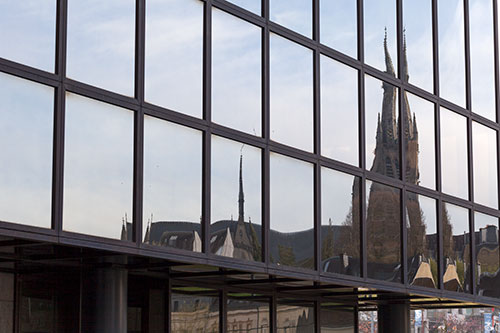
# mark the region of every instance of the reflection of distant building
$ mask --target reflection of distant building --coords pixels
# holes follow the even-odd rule
[[[499,246],[499,234],[498,227],[494,225],[487,225],[486,227],[480,228],[478,232],[475,232],[476,252],[476,266],[477,272],[476,276],[478,287],[478,292],[480,295],[500,298],[500,270],[499,263],[500,259]]]
[[[418,155],[418,133],[415,114],[411,114],[409,103],[405,93],[402,105],[402,119],[398,119],[398,89],[387,82],[382,82],[383,96],[382,109],[378,116],[374,157],[370,171],[393,178],[401,179],[401,159],[400,155],[401,145],[405,147],[405,178],[407,183],[418,184],[419,180]],[[373,278],[390,281],[399,281],[401,276],[400,253],[401,240],[400,231],[401,216],[400,211],[400,190],[373,182],[369,190],[366,221],[368,229],[367,240],[368,270],[374,273]],[[437,282],[436,270],[430,267],[435,264],[436,252],[428,253],[426,229],[417,194],[408,193],[407,208],[406,212],[408,229],[408,264],[411,284],[424,286],[435,287]],[[335,231],[331,225],[325,235],[336,235],[342,244],[343,249],[330,245],[333,250],[328,257],[323,256],[323,270],[340,273],[352,272],[359,269],[359,211],[360,189],[359,178],[356,178],[353,185],[352,209],[343,226],[338,226]],[[388,49],[386,35],[384,42],[386,73],[395,77],[395,70]],[[403,75],[408,76],[405,44]],[[328,246],[328,236],[323,236],[323,249]],[[433,244],[437,245],[435,238]]]
[[[248,260],[261,260],[261,228],[252,224],[251,220],[245,221],[244,211],[243,170],[243,156],[240,156],[238,208],[239,212],[237,220],[221,220],[210,225],[210,251],[218,255]],[[201,229],[201,223],[186,221],[159,221],[153,222],[152,217],[148,224],[144,237],[144,243],[148,243],[152,245],[174,247],[180,249],[198,252],[202,252]]]

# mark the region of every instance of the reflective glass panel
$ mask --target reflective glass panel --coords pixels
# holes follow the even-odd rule
[[[252,333],[269,332],[270,316],[270,312],[269,303],[263,301],[245,300],[233,298],[229,298],[227,301],[227,332],[245,332]]]
[[[471,258],[469,218],[469,210],[452,204],[445,203],[442,210],[443,238],[444,268],[444,272],[442,277],[445,290],[471,293],[471,286],[470,275],[471,263],[470,258]]]
[[[471,86],[472,100],[472,111],[492,120],[496,121],[495,92],[495,72],[494,49],[493,6],[491,0],[469,0],[469,23],[470,45]]]
[[[270,0],[270,19],[275,22],[299,33],[308,37],[312,36],[312,0]]]
[[[205,333],[219,333],[219,298],[215,290],[211,296],[206,294],[211,290],[193,287],[193,288],[185,287],[187,293],[173,292],[171,298],[171,325],[170,329],[172,333],[196,332]],[[198,294],[196,294],[196,289],[200,289]]]
[[[51,228],[52,159],[53,131],[54,89],[9,75],[0,73],[0,152],[1,156],[0,165],[0,221],[14,222],[47,228]]]
[[[68,0],[67,61],[67,77],[99,87],[130,96],[134,96],[134,81],[135,29],[135,0],[110,0],[106,1],[96,0],[81,1],[77,0]]]
[[[475,212],[474,217],[475,233],[475,249],[476,261],[475,272],[478,295],[500,298],[500,290],[499,286],[500,278],[500,267],[499,244],[498,218],[480,213]]]
[[[441,163],[442,185],[442,191],[446,193],[466,199],[468,198],[468,188],[467,139],[467,125],[466,118],[447,109],[441,108],[440,115],[441,131]]]
[[[476,122],[472,122],[472,128],[473,136],[472,138],[473,146],[474,200],[475,202],[495,208],[498,208],[497,155],[497,133],[496,131]]]
[[[314,269],[314,240],[313,193],[313,168],[311,164],[271,152],[270,167],[270,224],[269,245],[270,261],[279,265],[295,266]]]
[[[357,58],[357,5],[355,0],[339,0],[335,1],[327,0],[320,0],[320,38],[322,43],[354,58]]]
[[[406,61],[404,65],[403,79],[430,92],[433,92],[433,71],[432,18],[432,0],[403,0],[403,26],[405,27],[404,36],[404,58],[402,61]]]
[[[18,62],[47,71],[54,72],[56,47],[55,48],[56,30],[56,5],[57,1],[53,0],[7,1],[8,0],[0,1],[0,37],[0,45],[9,46],[0,48],[0,57]]]
[[[168,246],[197,252],[201,252],[202,246],[202,239],[200,218],[201,214],[202,158],[202,137],[201,132],[145,115],[144,122],[144,162],[143,207],[143,242],[153,245],[162,246]]]
[[[261,29],[249,23],[217,9],[213,9],[212,16],[212,120],[220,124],[256,135],[261,136],[261,58]]]
[[[406,100],[404,104],[406,114],[405,121],[405,129],[406,177],[406,182],[423,186],[430,188],[435,189],[436,185],[435,140],[435,104],[409,93],[405,93]]]
[[[321,197],[322,201],[321,205],[322,209],[321,238],[321,263],[323,271],[358,276],[360,275],[360,204],[359,200],[360,190],[360,178],[354,176],[323,167],[321,171],[322,193]]]
[[[419,286],[431,288],[438,288],[439,279],[438,278],[438,240],[437,227],[436,200],[411,192],[407,192],[406,197],[406,215],[407,237],[407,252],[408,284],[415,286]]]
[[[393,282],[401,282],[401,256],[400,252],[401,240],[400,231],[401,227],[400,204],[401,191],[399,189],[371,181],[366,181],[366,205],[367,247],[368,277],[375,279]]]
[[[261,0],[227,0],[241,7],[254,13],[258,15],[261,15]]]
[[[133,151],[134,113],[128,110],[67,92],[66,96],[65,133],[65,149],[63,226],[63,230],[98,236],[126,240],[131,240],[132,230]]]
[[[198,117],[202,117],[202,71],[203,61],[202,57],[203,43],[203,2],[198,0],[148,0],[146,6],[145,66],[145,101],[190,115]]]
[[[356,332],[355,327],[355,310],[339,309],[337,304],[321,303],[321,332],[333,332],[352,333]]]
[[[332,59],[325,56],[321,56],[321,72],[320,76],[321,82],[321,153],[325,156],[358,166],[359,149],[358,114],[358,71]]]
[[[400,146],[398,132],[399,109],[398,106],[398,89],[394,86],[369,76],[365,76],[365,124],[366,132],[365,136],[366,144],[366,167],[367,169],[389,177],[400,178],[400,165],[399,156]]]
[[[301,46],[277,35],[271,33],[270,44],[270,115],[271,138],[276,141],[309,151],[313,151],[313,73],[312,50]]]
[[[314,308],[312,303],[284,302],[277,303],[276,316],[276,332],[286,333],[287,332],[298,332],[311,333],[315,332]]]
[[[211,209],[210,246],[211,252],[216,254],[240,259],[262,261],[261,238],[262,233],[261,226],[261,149],[216,136],[212,136],[212,148]]]
[[[364,39],[365,63],[388,73],[393,76],[397,76],[397,50],[396,17],[396,0],[378,0],[380,1],[364,0]]]
[[[451,0],[447,1],[438,1],[439,59],[439,68],[440,96],[448,100],[461,106],[465,106],[465,59],[464,36],[464,17],[463,8],[464,10],[463,0]]]

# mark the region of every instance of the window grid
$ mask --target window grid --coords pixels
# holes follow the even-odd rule
[[[437,200],[438,233],[442,236],[442,220],[441,207],[447,202],[468,208],[470,216],[470,230],[474,231],[474,211],[500,217],[500,211],[474,202],[473,192],[472,143],[472,120],[497,131],[497,161],[500,157],[500,138],[499,134],[500,104],[498,96],[499,76],[498,65],[499,61],[497,0],[493,0],[496,102],[497,123],[470,112],[471,103],[469,20],[469,0],[464,0],[464,24],[466,71],[466,110],[439,97],[438,38],[437,0],[432,0],[434,84],[434,95],[401,79],[403,61],[398,61],[398,78],[393,77],[364,63],[363,0],[357,0],[358,20],[358,60],[350,57],[319,43],[319,0],[313,0],[313,40],[301,35],[269,20],[269,0],[262,0],[262,17],[223,0],[204,0],[203,95],[203,119],[199,119],[144,102],[145,0],[136,0],[135,97],[127,97],[66,78],[67,0],[57,0],[56,53],[55,74],[46,72],[0,58],[0,71],[56,88],[54,130],[52,212],[52,230],[44,231],[25,226],[15,226],[17,230],[45,234],[49,240],[55,240],[49,236],[60,236],[69,244],[72,240],[91,241],[96,237],[81,235],[76,235],[62,231],[62,218],[65,100],[66,92],[71,92],[135,111],[133,217],[135,226],[133,233],[134,245],[108,239],[100,241],[122,248],[147,248],[142,242],[142,225],[143,145],[144,115],[149,115],[203,131],[203,186],[202,195],[203,224],[203,257],[215,258],[206,250],[209,243],[210,191],[210,171],[211,138],[213,134],[262,148],[262,197],[263,253],[264,263],[249,263],[254,266],[267,266],[278,271],[278,267],[269,264],[269,233],[265,231],[269,226],[269,161],[270,151],[312,163],[314,167],[315,266],[317,272],[303,271],[309,275],[326,276],[319,271],[321,210],[321,167],[327,167],[361,177],[360,198],[366,198],[366,179],[401,189],[401,254],[403,263],[407,248],[405,205],[406,191],[424,195]],[[400,122],[405,115],[401,112],[405,91],[435,103],[435,118],[436,190],[405,183],[405,171],[400,179],[394,179],[379,175],[366,169],[364,85],[365,73],[398,87]],[[211,122],[211,19],[212,7],[218,8],[262,28],[262,137],[256,137]],[[313,50],[314,96],[314,152],[310,153],[269,140],[269,36],[271,32]],[[320,80],[319,55],[325,55],[358,70],[359,128],[359,155],[360,167],[349,165],[320,155]],[[442,106],[467,118],[469,201],[441,193],[441,174],[440,111]],[[365,200],[360,200],[362,259],[361,275],[366,277],[366,241]],[[403,54],[402,37],[403,33],[402,0],[397,0],[398,60]],[[443,271],[443,248],[441,240],[438,247],[439,257],[439,277]],[[405,170],[405,146],[400,143],[401,170]],[[475,240],[471,231],[470,236],[473,265],[475,260]],[[403,282],[407,285],[407,265],[403,264]],[[472,273],[473,294],[477,294],[475,277]],[[382,281],[367,281],[384,286]],[[497,171],[500,179],[500,163],[497,163]],[[443,282],[440,278],[439,285],[442,290]],[[236,264],[235,260],[223,259]]]

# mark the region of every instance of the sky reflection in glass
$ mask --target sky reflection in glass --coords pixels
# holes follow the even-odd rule
[[[298,148],[309,151],[313,151],[313,73],[312,50],[299,45],[275,34],[271,34],[270,44],[270,117],[271,139]]]
[[[145,101],[193,116],[201,118],[202,114],[203,25],[203,2],[198,0],[147,0],[146,5],[145,67]]]
[[[0,57],[15,61],[20,63],[47,71],[53,72],[55,64],[55,56],[56,50],[55,46],[56,32],[56,0],[34,0],[12,1],[2,0],[0,6],[0,45],[8,46],[0,48]]]
[[[321,43],[348,55],[354,58],[357,58],[357,5],[355,0],[338,0],[334,1],[330,0],[320,0],[320,35]]]
[[[464,32],[464,9],[463,0],[438,1],[439,60],[439,68],[440,96],[460,106],[465,107],[465,55]]]
[[[200,232],[202,172],[202,135],[199,131],[149,116],[145,116],[144,123],[144,161],[143,210],[143,235],[145,235],[148,224],[157,223],[159,228],[164,232],[172,230],[190,232],[194,230]],[[154,238],[156,236],[152,234],[148,242],[161,244],[162,240]],[[185,224],[174,225],[174,222],[181,222]],[[165,226],[165,223],[171,223],[172,226]],[[174,246],[178,244],[168,244]]]
[[[220,10],[214,9],[212,13],[212,120],[220,124],[252,134],[260,136],[261,134],[261,29],[256,26],[235,17]]]
[[[0,160],[0,221],[12,222],[47,228],[51,228],[52,159],[53,131],[54,89],[46,86],[5,74],[0,73],[0,152],[3,156]]]
[[[332,59],[325,56],[321,56],[321,73],[320,77],[321,81],[321,154],[324,156],[357,166],[358,166],[359,151],[358,118],[358,71]]]
[[[404,0],[403,7],[403,25],[405,30],[406,46],[406,54],[408,65],[407,73],[410,78],[403,77],[403,79],[413,84],[430,92],[433,92],[433,71],[432,18],[432,0]]]
[[[130,96],[134,96],[135,18],[135,0],[109,0],[105,1],[95,0],[82,1],[78,0],[68,0],[67,77],[102,88]]]
[[[133,155],[134,114],[132,111],[70,93],[66,95],[64,175],[64,189],[63,230],[110,238],[120,239],[124,222],[132,223]]]
[[[312,37],[312,0],[270,0],[270,19],[275,22],[310,38]]]

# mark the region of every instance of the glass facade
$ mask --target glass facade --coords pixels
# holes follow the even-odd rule
[[[499,183],[498,62],[497,1],[475,0],[426,1],[414,0],[354,1],[136,0],[82,3],[74,0],[17,3],[0,1],[0,45],[13,45],[0,49],[0,228],[21,232],[16,237],[48,235],[46,241],[78,246],[93,244],[143,256],[182,260],[256,272],[298,276],[311,281],[343,281],[358,287],[360,279],[368,287],[390,286],[395,290],[440,290],[447,298],[499,301],[500,295],[494,291],[500,280],[498,253]],[[257,309],[264,312],[276,305],[276,330],[335,326],[317,319],[323,308],[293,301],[275,304],[245,299],[214,301],[212,294],[197,302],[184,290],[171,299],[178,300],[178,322],[195,313],[218,331],[220,309]],[[264,316],[247,330],[270,329],[270,318]],[[338,316],[336,307],[324,309]]]

